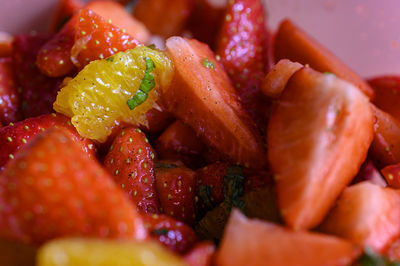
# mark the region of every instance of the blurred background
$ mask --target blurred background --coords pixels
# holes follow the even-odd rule
[[[400,17],[400,0],[264,0],[267,8],[269,26],[274,30],[282,18],[289,17],[297,23],[315,38],[331,50],[354,70],[364,77],[368,77],[383,74],[400,74]],[[0,31],[6,31],[12,33],[28,32],[32,30],[45,30],[47,24],[53,13],[58,0],[0,0],[1,5],[0,14]]]

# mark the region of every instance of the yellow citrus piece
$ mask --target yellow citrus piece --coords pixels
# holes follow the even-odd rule
[[[164,52],[157,50],[151,49],[145,46],[139,46],[133,49],[118,53],[106,59],[93,61],[80,71],[76,77],[67,81],[65,86],[58,93],[57,98],[53,106],[54,110],[70,117],[73,124],[81,136],[101,142],[104,142],[116,124],[123,122],[135,125],[143,125],[147,126],[146,112],[152,108],[158,108],[156,102],[163,87],[167,87],[172,79],[174,69],[171,61]],[[132,110],[128,106],[127,101],[136,95],[144,78],[147,67],[146,63],[151,59],[155,67],[150,69],[155,82],[155,86],[147,95],[147,99],[141,104],[137,106]]]
[[[121,266],[178,266],[183,265],[180,259],[160,246],[159,244],[147,242],[143,243],[123,241],[119,241],[92,239],[62,239],[49,242],[39,249],[37,257],[37,265],[40,266],[104,266],[108,265]]]

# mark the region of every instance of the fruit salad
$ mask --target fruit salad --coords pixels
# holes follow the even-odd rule
[[[261,0],[170,0],[102,1],[60,0],[46,32],[12,35],[0,32],[0,265],[70,266],[89,265],[184,265],[188,266],[263,265],[361,265],[400,265],[400,93],[400,76],[361,77],[289,18],[283,20],[275,32],[268,28],[265,2]]]

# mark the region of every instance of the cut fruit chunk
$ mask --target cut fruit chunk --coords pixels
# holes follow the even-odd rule
[[[318,265],[349,265],[359,255],[361,250],[357,246],[346,241],[332,236],[308,232],[295,232],[283,227],[271,223],[258,220],[249,220],[238,211],[234,211],[231,216],[219,249],[216,256],[216,265],[221,266],[250,265],[254,266],[263,265],[273,266],[278,265],[293,265],[300,266],[304,265],[309,266]]]
[[[319,224],[327,213],[339,194],[357,173],[367,154],[368,149],[373,137],[373,115],[368,98],[352,85],[332,75],[320,73],[306,67],[293,74],[277,106],[272,112],[267,131],[268,155],[271,168],[276,177],[278,200],[282,215],[286,223],[294,229],[309,229]]]
[[[385,112],[389,113],[397,119],[400,120],[400,104],[399,106],[400,98],[400,76],[384,76],[371,79],[367,81],[374,90],[374,97],[372,101],[376,106]]]
[[[240,104],[238,99],[227,75],[218,62],[208,46],[195,40],[178,37],[172,37],[167,40],[167,52],[175,65],[175,74],[171,86],[163,91],[163,98],[167,106],[172,113],[194,129],[198,135],[204,139],[205,143],[215,148],[229,158],[232,162],[255,168],[262,168],[265,164],[265,152],[260,136],[255,127],[254,123],[247,114]],[[209,61],[210,69],[204,65],[205,58]]]
[[[73,124],[82,136],[102,142],[104,142],[109,134],[111,134],[113,127],[120,122],[136,125],[147,125],[146,112],[155,106],[157,101],[160,89],[168,86],[173,74],[173,66],[170,60],[163,52],[151,49],[144,46],[139,46],[134,49],[118,53],[106,59],[93,61],[88,65],[73,79],[68,82],[66,86],[61,89],[54,104],[54,109],[70,117]],[[147,58],[154,63],[155,69],[150,73],[154,78],[155,83],[154,87],[147,95],[147,99],[141,104],[136,106],[132,111],[126,102],[136,96],[141,86],[142,80],[148,80],[144,77],[147,68]]]
[[[321,72],[329,72],[335,74],[339,77],[351,83],[360,89],[363,93],[369,97],[372,97],[373,91],[371,87],[365,81],[349,68],[334,55],[292,22],[286,18],[280,25],[274,40],[274,53],[275,61],[279,61],[281,59],[288,59],[305,65],[308,64],[313,68]]]
[[[390,188],[383,188],[368,182],[363,182],[356,185],[351,186],[345,189],[338,201],[336,205],[319,228],[323,232],[336,235],[347,239],[362,246],[370,248],[377,252],[381,252],[400,235],[400,192]]]
[[[111,241],[88,239],[63,239],[50,242],[45,245],[39,250],[37,260],[39,266],[51,266],[55,265],[72,266],[84,266],[89,265],[94,266],[113,265],[136,266],[178,266],[183,264],[179,259],[155,243],[145,242]]]
[[[400,164],[394,164],[396,165],[391,165],[387,166],[381,170],[381,171],[387,182],[389,186],[398,189],[400,189]]]

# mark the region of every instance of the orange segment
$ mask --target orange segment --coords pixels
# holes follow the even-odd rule
[[[271,168],[276,177],[278,200],[283,218],[288,225],[295,229],[309,229],[319,224],[343,189],[357,173],[367,154],[368,149],[373,137],[373,115],[368,98],[352,85],[332,75],[319,73],[305,66],[293,75],[284,91],[276,108],[272,113],[267,132],[268,156]]]

